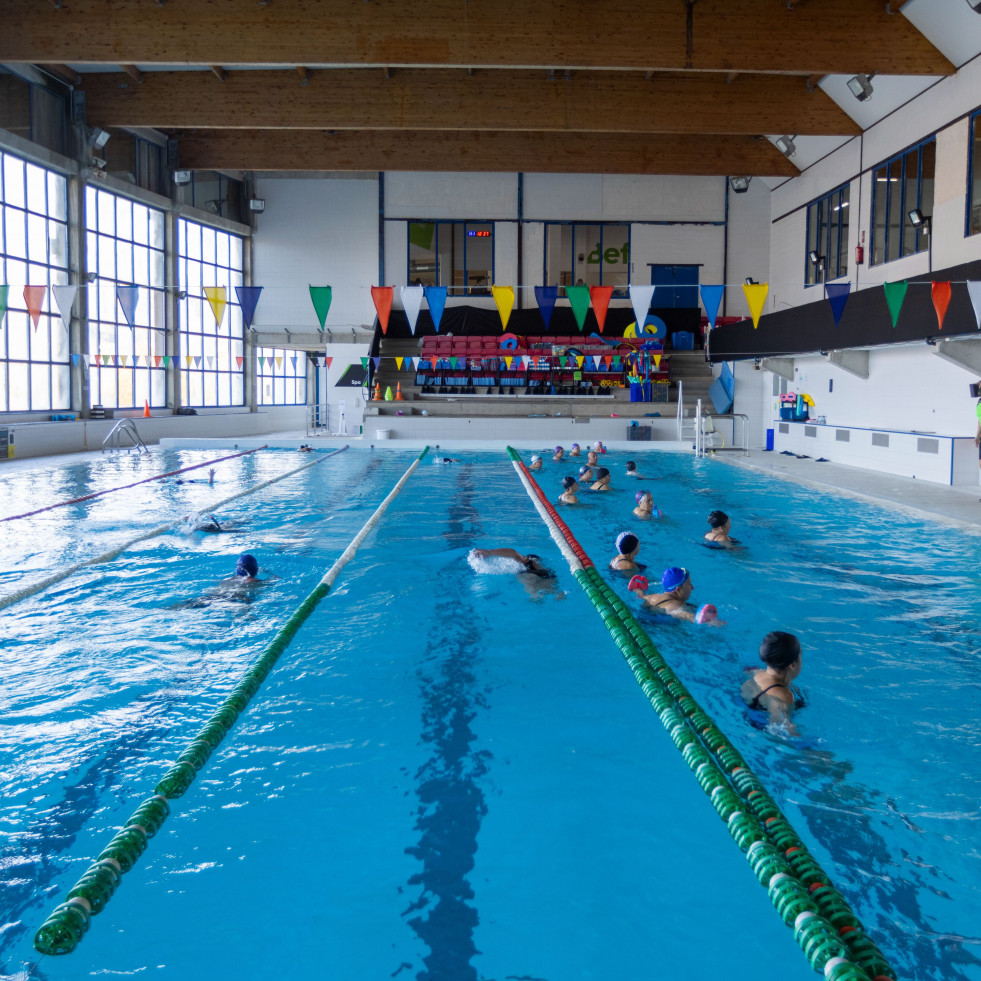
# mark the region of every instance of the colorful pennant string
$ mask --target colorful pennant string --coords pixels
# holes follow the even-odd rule
[[[39,286],[25,285],[23,292],[26,306],[35,330],[37,329],[44,300],[45,295],[47,290],[47,286]]]

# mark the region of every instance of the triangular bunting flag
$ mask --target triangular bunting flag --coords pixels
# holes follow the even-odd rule
[[[199,369],[202,361],[202,356],[194,356],[194,366]]]
[[[430,312],[433,322],[435,330],[438,334],[441,319],[445,306],[447,295],[447,288],[442,286],[428,286],[424,288],[424,293]]]
[[[560,367],[565,368],[568,364],[568,357],[564,356],[560,356],[559,361]]]
[[[843,284],[826,284],[826,294],[832,310],[835,326],[838,327],[844,309],[847,302],[850,291],[850,283]]]
[[[394,291],[394,287],[371,286],[371,293],[372,298],[383,334],[386,334],[392,305]]]
[[[173,356],[165,355],[163,358],[163,365],[165,368],[170,366],[171,362]]]
[[[887,282],[883,283],[883,288],[888,307],[891,315],[893,328],[896,327],[908,285],[907,280],[897,282]]]
[[[236,294],[242,313],[244,324],[247,330],[251,327],[256,307],[263,287],[259,286],[240,286],[236,288]]]
[[[655,365],[655,370],[659,370],[662,355],[658,354],[653,354],[652,359]]]
[[[506,330],[510,315],[514,306],[515,298],[513,286],[492,286],[492,294],[502,322],[502,330]]]
[[[404,358],[400,356],[395,357],[397,368],[397,370],[402,370],[403,365],[404,361]]]
[[[701,285],[700,290],[702,302],[705,309],[710,329],[715,328],[719,309],[725,288],[725,285]],[[642,322],[638,319],[638,327],[642,326]]]
[[[116,296],[119,306],[128,325],[132,328],[135,324],[135,318],[139,295],[140,288],[136,285],[116,286]]]
[[[297,362],[297,356],[291,356],[290,359],[293,370],[295,374]]]
[[[979,330],[981,330],[981,281],[967,281],[966,285],[976,318],[976,322]]]
[[[458,365],[458,358],[452,355],[449,360],[450,360],[450,364],[452,369],[456,369]]]
[[[25,285],[23,293],[28,312],[33,323],[35,331],[37,328],[47,288],[46,286],[39,286]]]
[[[332,288],[329,286],[314,286],[310,285],[309,290],[310,296],[317,316],[319,329],[323,331],[325,327],[325,322],[330,308],[332,297]]]
[[[0,285],[0,323],[2,321],[7,309],[7,301],[9,290],[9,285]]]
[[[578,369],[582,369],[584,361],[584,356],[579,355],[575,358]]]
[[[607,371],[610,369],[613,359],[611,355],[606,355],[602,357],[606,367]]]
[[[655,287],[650,285],[632,285],[628,289],[637,327],[637,334],[641,333],[654,296]]]
[[[942,330],[945,316],[951,297],[951,286],[950,282],[938,282],[934,281],[931,286],[931,295],[933,303],[938,319],[939,329]]]
[[[589,289],[586,285],[565,286],[566,295],[570,302],[575,319],[580,331],[582,331],[584,326],[585,318],[589,305]]]
[[[127,367],[127,356],[123,355],[119,355],[117,359],[119,365],[123,367]]]
[[[424,288],[420,285],[415,286],[401,287],[401,297],[404,311],[408,320],[410,331],[414,337],[416,329],[416,324],[424,296]]]
[[[265,356],[258,356],[258,363],[261,369],[264,366],[266,358]]]
[[[162,358],[160,357],[162,356],[156,355],[158,356],[154,356],[154,366],[158,368],[160,367]]]
[[[275,359],[275,363],[277,368],[281,368],[282,366],[283,357],[281,356],[276,356]]]
[[[605,319],[613,290],[613,286],[591,286],[589,289],[590,297],[599,328],[599,331],[602,335],[605,325]]]
[[[102,355],[102,360],[103,366],[108,366],[111,362],[112,358],[109,354]]]
[[[237,367],[240,369],[242,368],[244,361],[244,357],[240,356],[235,357]]]
[[[363,370],[367,371],[369,357],[363,356],[360,358]]]
[[[214,315],[216,326],[220,326],[227,303],[227,289],[223,286],[212,286],[210,287],[204,287],[203,291]]]
[[[70,328],[72,312],[75,299],[78,289],[78,285],[55,285],[51,287],[53,296],[61,317],[66,328]]]
[[[71,356],[72,364],[77,366],[79,362],[79,357],[81,357],[77,354],[72,354]]]
[[[768,283],[758,284],[744,284],[743,288],[747,301],[754,328],[758,327],[759,320],[764,306],[768,290]]]
[[[534,291],[536,300],[545,325],[545,329],[548,330],[556,301],[558,297],[558,286],[535,286]]]
[[[329,369],[331,365],[333,360],[333,357],[325,357],[325,366]]]
[[[511,356],[505,356],[504,360],[506,365],[507,369],[510,370],[512,365],[513,359]]]
[[[215,360],[214,356],[206,356],[206,364],[209,370],[214,368]]]

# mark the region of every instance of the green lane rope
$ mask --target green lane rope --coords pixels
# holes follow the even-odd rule
[[[155,788],[154,795],[143,801],[68,893],[66,900],[54,909],[35,934],[34,947],[42,954],[60,955],[73,952],[90,925],[91,917],[104,909],[124,874],[132,869],[148,842],[160,829],[170,812],[169,802],[182,796],[244,710],[304,622],[327,594],[340,571],[353,557],[361,543],[383,515],[430,449],[426,446],[338,559],[294,612],[240,681],[183,751]]]
[[[832,981],[894,981],[896,974],[846,902],[737,751],[670,668],[624,602],[605,581],[512,448],[507,452],[524,486],[570,566],[572,574],[597,610],[664,726],[736,842],[786,925],[793,929],[795,939],[813,968]]]
[[[0,597],[0,611],[45,590],[69,577],[84,567],[110,561],[134,545],[164,534],[185,523],[188,516],[183,517],[145,532],[101,554],[73,564],[47,577]],[[348,449],[350,445],[346,445],[313,461],[274,477],[261,482],[213,504],[191,517],[197,519],[209,515],[235,500],[249,495],[316,465]]]

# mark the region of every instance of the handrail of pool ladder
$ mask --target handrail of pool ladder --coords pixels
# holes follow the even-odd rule
[[[732,744],[669,667],[623,601],[609,587],[512,447],[506,449],[519,478],[578,582],[602,618],[668,733],[740,848],[785,924],[789,926],[812,968],[822,973],[828,981],[889,981],[897,976],[882,953],[867,935],[862,924]]]
[[[318,464],[350,447],[345,446],[301,466],[269,479],[212,504],[206,509],[191,515],[185,515],[178,519],[156,527],[133,538],[103,553],[68,566],[55,573],[13,592],[0,596],[0,610],[39,593],[69,577],[84,567],[110,561],[135,544],[154,538],[184,524],[190,520],[192,524],[233,501],[262,489]]]
[[[383,515],[430,449],[427,445],[384,499],[349,545],[269,643],[238,684],[187,746],[156,786],[154,795],[142,802],[69,892],[65,901],[56,907],[37,931],[33,946],[42,954],[61,955],[74,950],[89,926],[91,917],[101,911],[114,893],[123,873],[130,871],[152,837],[161,827],[169,814],[169,801],[181,797],[261,686],[302,625],[329,591],[339,572],[354,556],[358,548]]]

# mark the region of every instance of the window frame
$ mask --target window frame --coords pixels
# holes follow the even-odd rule
[[[304,351],[289,349],[265,347],[257,347],[254,354],[256,373],[256,406],[289,406],[306,404],[307,371],[307,357]],[[267,381],[272,381],[272,395],[270,399],[265,398],[264,385]],[[275,357],[282,357],[282,365],[275,365]],[[290,401],[288,397],[291,387],[294,401]],[[264,365],[259,360],[260,356],[266,361]],[[290,364],[295,357],[296,364]]]
[[[811,201],[806,207],[805,244],[804,260],[805,264],[804,287],[822,286],[848,275],[848,253],[847,248],[850,208],[850,180],[824,195]],[[825,241],[820,243],[816,237],[812,245],[812,224],[816,219],[819,236],[821,229],[822,208],[827,208],[829,217],[836,210],[838,214],[836,225],[838,248],[831,266],[832,221],[827,221]],[[810,261],[809,253],[813,249],[826,258],[823,266],[817,266]],[[846,242],[844,249],[844,269],[841,263],[842,250],[841,243]],[[846,205],[843,200],[846,195],[849,199]],[[833,267],[835,275],[830,274]]]
[[[494,220],[480,219],[427,219],[416,218],[405,220],[406,248],[406,272],[405,281],[407,285],[413,285],[416,279],[412,278],[410,225],[415,224],[433,224],[435,233],[433,250],[435,254],[435,284],[440,285],[439,250],[439,230],[441,225],[463,226],[463,264],[462,269],[465,285],[461,287],[447,285],[447,296],[490,296],[496,277],[496,224]],[[491,253],[490,281],[486,286],[468,285],[469,269],[467,256],[468,246],[468,229],[471,225],[489,226],[491,233],[490,237]]]
[[[981,193],[976,202],[973,199],[975,173],[981,173],[981,149],[975,154],[975,148],[981,144],[981,107],[969,115],[966,200],[965,223],[965,237],[970,237],[981,234]],[[972,232],[972,212],[974,208],[978,208],[978,220],[977,229]]]
[[[882,265],[928,251],[930,247],[929,230],[922,227],[916,229],[914,251],[903,254],[903,244],[909,212],[915,208],[922,209],[924,176],[923,171],[924,149],[932,144],[934,168],[929,180],[935,181],[936,171],[936,133],[902,150],[871,168],[872,191],[870,209],[869,267]],[[879,172],[884,173],[887,184],[884,201],[885,218],[883,224],[882,259],[875,262],[877,249],[876,226],[876,186]],[[898,183],[900,191],[899,254],[890,258],[890,215],[892,204],[892,183]],[[913,152],[917,154],[916,201],[911,204],[907,199],[907,158]],[[900,170],[897,177],[893,178],[888,171],[898,162]]]
[[[599,249],[600,253],[599,274],[599,285],[605,285],[603,279],[603,259],[604,251],[603,240],[604,230],[609,227],[626,228],[628,257],[626,262],[627,276],[627,286],[614,288],[613,297],[624,297],[629,295],[629,287],[632,283],[632,222],[615,221],[559,220],[547,220],[543,222],[545,233],[543,237],[543,265],[542,282],[546,285],[562,286],[565,284],[549,283],[548,274],[549,236],[551,227],[571,226],[573,230],[571,238],[570,261],[570,268],[575,271],[577,250],[576,243],[576,228],[598,226],[600,230]]]

